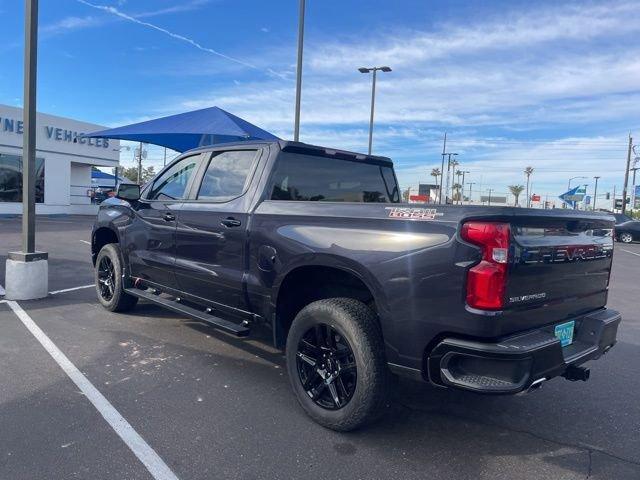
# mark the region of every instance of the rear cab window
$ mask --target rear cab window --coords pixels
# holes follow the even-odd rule
[[[270,199],[275,200],[302,201],[388,203],[399,203],[399,189],[392,167],[387,165],[312,155],[283,152],[278,156],[272,176]]]

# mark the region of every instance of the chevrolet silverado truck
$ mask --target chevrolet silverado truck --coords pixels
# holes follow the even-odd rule
[[[102,202],[92,234],[92,252],[98,301],[111,312],[132,309],[140,298],[207,323],[237,336],[247,336],[253,328],[270,328],[275,346],[284,349],[291,386],[302,408],[319,424],[340,431],[355,429],[376,418],[384,408],[393,376],[405,376],[442,387],[487,394],[517,394],[535,389],[558,375],[570,380],[587,380],[590,371],[582,364],[598,358],[614,346],[621,314],[606,308],[613,249],[613,218],[599,213],[502,207],[403,204],[391,159],[285,141],[236,143],[193,150],[182,154],[143,188],[132,184],[120,184],[117,196]]]

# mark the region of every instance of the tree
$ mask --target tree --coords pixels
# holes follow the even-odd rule
[[[137,183],[138,169],[135,165],[131,167],[127,167],[123,169],[121,175],[128,179],[132,182]],[[142,176],[140,184],[143,185],[152,179],[156,174],[155,170],[153,166],[143,167],[142,172]]]
[[[457,170],[455,173],[457,180],[458,187],[459,185],[457,198],[458,204],[462,199],[459,190],[462,186],[460,182],[461,182],[460,178],[463,174],[461,170]]]
[[[528,209],[530,206],[530,197],[529,193],[530,177],[534,170],[532,166],[527,166],[524,171],[525,174],[527,178],[527,182],[526,189],[527,200],[526,204]]]
[[[434,177],[435,179],[436,185],[438,185],[438,177],[441,176],[441,172],[439,168],[433,168],[430,175]],[[442,187],[440,183],[439,188],[439,193],[442,189]]]
[[[459,164],[459,163],[455,158],[450,162],[450,166],[452,174],[452,175],[456,168]],[[453,189],[454,191],[453,184],[453,178],[452,181],[452,197],[453,195]],[[448,172],[448,180],[449,178],[449,170]]]
[[[515,198],[515,204],[517,207],[518,203],[518,200],[520,195],[524,189],[524,185],[511,185],[508,187],[510,191],[514,196]]]
[[[462,186],[458,183],[454,183],[452,187],[455,192],[454,194],[453,192],[452,198],[455,202],[456,201],[462,200],[461,190]]]

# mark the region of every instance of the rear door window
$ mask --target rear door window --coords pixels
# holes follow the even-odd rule
[[[243,194],[246,188],[250,173],[253,168],[254,162],[257,156],[257,150],[238,150],[236,151],[228,151],[220,153],[212,157],[203,178],[198,194],[197,199],[205,201],[222,202],[228,201]]]
[[[278,200],[381,203],[399,203],[399,192],[393,169],[389,166],[317,156],[295,154],[283,152],[278,158],[272,179],[271,200]]]

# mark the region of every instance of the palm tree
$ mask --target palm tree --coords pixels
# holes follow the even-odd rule
[[[430,175],[434,177],[436,182],[436,185],[438,185],[439,194],[439,196],[442,189],[442,187],[441,183],[439,184],[438,183],[438,177],[442,175],[440,169],[438,168],[433,168]]]
[[[458,190],[463,187],[462,186],[460,182],[460,178],[463,174],[461,170],[456,170],[455,174],[457,177],[457,184],[461,186],[458,189]],[[458,203],[460,203],[461,197],[460,199],[459,190],[458,192]]]
[[[522,192],[524,190],[524,186],[520,185],[511,185],[508,187],[510,191],[514,196],[515,198],[515,205],[518,206],[518,202],[519,196]]]
[[[461,193],[460,189],[462,188],[461,184],[458,183],[454,183],[452,187],[455,192],[452,196],[452,199],[457,202],[457,201],[461,200]]]
[[[527,196],[527,208],[531,207],[530,206],[530,197],[529,193],[530,177],[534,170],[532,166],[527,166],[524,171],[525,174],[527,178],[526,194]]]
[[[459,162],[454,158],[450,163],[451,172],[453,173],[458,165],[459,165]],[[453,189],[454,191],[453,184],[453,178],[452,181],[452,188],[451,186],[452,198],[453,196]],[[448,172],[448,179],[449,177],[449,170]]]

